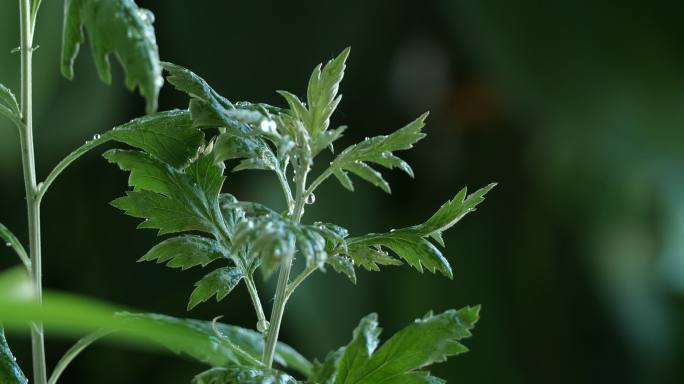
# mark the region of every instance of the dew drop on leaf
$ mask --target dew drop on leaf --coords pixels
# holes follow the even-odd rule
[[[312,193],[306,197],[305,203],[310,205],[315,203],[316,199],[315,195]]]
[[[98,140],[102,137],[101,136],[100,134],[96,134],[93,136],[93,140]]]
[[[10,242],[6,242],[5,245],[7,247],[11,247],[11,243]]]

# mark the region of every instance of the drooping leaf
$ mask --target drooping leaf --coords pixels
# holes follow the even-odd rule
[[[27,384],[28,381],[23,373],[10,349],[4,334],[4,329],[0,323],[0,383],[13,384]]]
[[[114,53],[121,63],[126,73],[126,86],[131,90],[138,86],[141,95],[146,99],[148,114],[156,110],[159,90],[163,84],[162,72],[153,24],[154,16],[150,11],[138,7],[133,0],[66,0],[65,5],[61,72],[68,80],[73,78],[73,66],[84,38],[83,29],[87,31],[99,76],[107,84],[111,84],[109,54]]]
[[[239,268],[227,267],[223,267],[210,272],[195,284],[196,287],[191,294],[187,308],[189,311],[200,303],[209,300],[212,296],[216,296],[216,300],[220,301],[224,298],[234,289],[244,276],[244,272]]]
[[[334,159],[330,166],[330,170],[345,188],[353,191],[353,185],[347,173],[352,173],[389,193],[391,192],[390,187],[379,172],[369,165],[369,162],[389,169],[398,168],[413,177],[413,172],[408,163],[396,156],[392,152],[410,149],[418,141],[426,136],[422,131],[427,112],[411,123],[389,135],[378,136],[371,138],[367,138],[363,141],[346,148]]]
[[[292,140],[279,134],[274,114],[282,114],[281,110],[264,104],[254,104],[242,102],[234,104],[214,90],[205,80],[191,71],[178,65],[170,63],[163,63],[165,70],[170,73],[167,79],[177,89],[188,94],[191,98],[190,107],[194,123],[197,127],[220,127],[227,130],[218,136],[214,144],[214,152],[216,161],[222,161],[234,159],[245,159],[233,170],[256,169],[262,169],[279,171],[281,167],[278,157],[265,140],[273,142],[280,152],[287,152],[292,146]]]
[[[26,323],[32,321],[41,321],[56,334],[80,336],[101,329],[117,331],[108,336],[107,340],[115,339],[130,342],[132,346],[142,346],[149,349],[150,346],[160,345],[178,353],[183,353],[211,366],[231,366],[238,365],[259,368],[264,367],[260,360],[263,347],[263,335],[257,332],[238,327],[205,321],[175,318],[163,315],[123,312],[121,307],[82,296],[45,291],[42,305],[38,304],[32,295],[24,295],[25,287],[31,288],[29,276],[22,270],[16,269],[9,273],[0,274],[0,319],[8,329],[26,330]],[[278,343],[276,350],[276,362],[287,368],[292,368],[308,376],[312,364],[286,344]]]
[[[156,323],[162,326],[176,326],[184,330],[200,335],[216,342],[224,350],[214,358],[211,350],[193,352],[181,351],[201,361],[216,366],[228,367],[234,365],[241,365],[246,367],[263,368],[260,358],[263,351],[263,335],[258,332],[235,326],[215,322],[190,319],[182,319],[164,315],[154,314],[142,314],[122,313],[118,315],[127,319]],[[276,348],[275,362],[285,368],[293,369],[305,375],[310,375],[311,363],[291,347],[279,341]],[[179,352],[172,345],[167,347],[173,351]]]
[[[460,340],[471,336],[471,331],[479,317],[479,306],[463,308],[459,310],[449,310],[437,315],[429,314],[398,332],[376,350],[379,332],[375,316],[371,315],[363,319],[355,331],[351,342],[346,348],[337,365],[335,384],[426,383],[442,383],[443,381],[421,370],[432,364],[446,361],[448,357],[466,352],[467,348],[461,344]]]
[[[167,239],[156,245],[142,257],[138,261],[155,261],[158,263],[167,263],[166,265],[173,268],[180,268],[184,270],[196,266],[205,266],[217,259],[221,258],[226,251],[216,240],[194,235],[185,235]]]
[[[230,368],[213,368],[197,375],[192,379],[192,384],[297,384],[296,380],[287,374],[271,369],[260,369],[241,367],[232,367]]]
[[[496,184],[492,183],[467,196],[465,187],[454,198],[446,203],[432,216],[425,223],[384,233],[373,233],[357,237],[352,237],[347,239],[348,254],[355,263],[363,266],[369,270],[378,270],[378,265],[395,265],[397,260],[390,257],[384,249],[390,250],[420,272],[425,268],[431,272],[439,271],[443,274],[451,278],[452,274],[451,266],[442,253],[430,240],[434,240],[443,246],[442,232],[450,228],[483,201],[485,194],[491,190]]]

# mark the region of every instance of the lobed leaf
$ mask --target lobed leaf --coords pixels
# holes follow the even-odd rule
[[[114,53],[121,63],[126,73],[126,86],[131,90],[138,88],[141,94],[146,100],[148,114],[156,110],[159,90],[163,84],[159,56],[153,24],[154,16],[150,11],[138,7],[133,0],[66,0],[65,5],[61,70],[66,79],[72,79],[74,75],[73,66],[84,38],[83,28],[88,32],[90,43],[98,73],[103,82],[111,84],[109,54]]]
[[[353,261],[369,270],[379,270],[378,265],[392,265],[401,264],[401,262],[389,256],[383,249],[390,250],[420,272],[425,268],[431,272],[439,271],[451,279],[453,276],[451,267],[442,253],[429,239],[433,239],[443,246],[442,232],[452,227],[467,214],[475,210],[476,206],[483,201],[485,196],[496,184],[492,183],[467,196],[466,188],[464,188],[451,200],[446,203],[434,214],[425,223],[384,233],[373,233],[347,239],[348,255]]]
[[[212,296],[216,296],[217,302],[222,300],[233,290],[244,277],[244,273],[241,268],[223,267],[210,272],[195,284],[195,288],[191,294],[187,308],[188,312],[200,303],[209,300]]]
[[[204,140],[204,134],[194,126],[189,110],[172,110],[157,113],[132,120],[128,123],[118,126],[102,135],[142,150],[162,161],[176,167],[181,168],[197,155],[197,151]]]
[[[438,383],[445,382],[420,370],[432,364],[445,361],[449,357],[464,353],[468,349],[459,342],[471,336],[471,331],[479,317],[479,306],[463,308],[459,310],[449,310],[437,315],[428,314],[397,333],[376,350],[380,331],[377,325],[377,316],[372,314],[364,318],[354,332],[353,339],[345,348],[335,365],[334,384],[341,384]]]
[[[143,152],[116,149],[105,152],[104,157],[124,170],[131,171],[129,183],[135,190],[127,192],[127,196],[116,199],[111,204],[123,210],[129,215],[145,219],[140,228],[157,228],[161,234],[194,230],[215,234],[219,208],[218,195],[224,180],[222,164],[215,163],[210,155],[202,155],[184,169],[175,168]]]
[[[137,261],[155,261],[158,263],[163,263],[172,268],[180,268],[184,270],[196,266],[200,266],[204,267],[213,261],[222,257],[225,251],[216,240],[194,235],[185,235],[167,239],[156,245],[142,257]]]
[[[426,136],[422,131],[427,112],[415,120],[402,128],[389,135],[384,135],[366,139],[345,149],[333,160],[328,171],[334,175],[344,187],[352,191],[354,190],[353,184],[347,173],[350,172],[356,175],[387,192],[391,192],[389,184],[385,181],[380,172],[372,168],[369,163],[378,165],[389,169],[398,168],[402,170],[412,177],[414,175],[410,166],[403,160],[393,154],[393,152],[410,149],[418,141]]]

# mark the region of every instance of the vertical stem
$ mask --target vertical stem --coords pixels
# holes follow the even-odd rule
[[[42,280],[40,217],[40,204],[36,199],[37,188],[34,153],[32,111],[32,72],[33,30],[30,0],[19,0],[20,12],[21,45],[20,49],[21,55],[21,105],[23,126],[20,132],[20,141],[28,217],[30,254],[32,267],[31,274],[34,290],[38,301],[42,303]],[[34,380],[35,384],[45,384],[47,380],[43,331],[43,324],[37,322],[32,324],[31,329]]]
[[[287,291],[292,264],[294,256],[294,247],[292,247],[292,253],[284,256],[279,273],[269,329],[267,333],[265,346],[262,360],[269,369],[272,365],[274,357],[283,315],[288,298]],[[296,173],[296,190],[295,207],[291,217],[297,222],[299,222],[304,212],[306,179],[311,165],[307,162],[303,162]]]

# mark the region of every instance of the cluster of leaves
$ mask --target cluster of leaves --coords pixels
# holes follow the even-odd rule
[[[244,279],[249,286],[258,267],[266,279],[278,268],[285,257],[302,256],[305,271],[324,270],[328,266],[356,281],[356,267],[377,271],[380,266],[407,263],[419,271],[425,269],[452,277],[450,264],[433,241],[443,246],[442,233],[479,205],[494,183],[468,195],[465,187],[424,223],[392,231],[350,237],[346,229],[330,223],[299,223],[303,209],[293,201],[289,179],[291,174],[299,196],[311,203],[314,189],[333,174],[345,188],[353,189],[349,172],[390,193],[390,186],[371,164],[391,169],[398,168],[412,176],[413,172],[408,164],[393,153],[410,148],[423,137],[424,115],[391,134],[370,138],[344,149],[310,185],[300,185],[301,172],[308,172],[315,156],[342,136],[344,128],[330,129],[330,116],[339,102],[338,88],[344,72],[348,49],[329,62],[314,69],[307,90],[307,104],[290,92],[280,91],[290,108],[243,102],[232,102],[218,93],[203,79],[186,68],[170,63],[162,64],[169,74],[167,81],[191,97],[188,111],[162,112],[133,122],[105,134],[123,142],[121,132],[130,133],[125,142],[137,150],[112,149],[104,154],[107,159],[130,173],[129,184],[133,189],[111,203],[130,215],[144,220],[139,227],[157,229],[161,235],[191,232],[162,240],[140,259],[159,262],[175,268],[205,267],[219,259],[229,263],[214,269],[197,282],[188,304],[188,310],[212,297],[222,300]],[[288,211],[279,212],[258,203],[242,201],[223,191],[225,163],[229,161],[238,161],[232,170],[260,169],[275,172],[282,185],[288,205]],[[475,308],[425,318],[394,338],[371,359],[373,348],[366,348],[368,362],[354,362],[355,369],[370,367],[397,343],[409,340],[419,331],[440,329],[439,338],[464,337],[477,318]],[[291,382],[291,377],[252,366],[246,370],[235,367],[221,367],[207,371],[196,378],[196,383],[261,382],[267,376],[274,382]],[[410,363],[394,373],[419,382],[434,382],[427,374],[413,370],[465,350],[459,343],[445,342],[441,355]],[[323,366],[342,366],[340,375],[332,371],[309,382],[344,383],[346,379],[332,377],[365,377],[363,373],[347,372],[348,358],[338,351],[341,359],[327,362]],[[362,327],[370,327],[374,322],[372,315],[362,322]],[[465,333],[453,333],[454,324],[465,327]],[[381,372],[370,376],[368,383],[385,374]],[[168,129],[157,128],[162,120]]]
[[[389,193],[391,188],[378,168],[400,169],[413,178],[413,169],[395,153],[409,149],[426,135],[422,132],[427,113],[392,133],[366,139],[341,151],[321,174],[307,185],[307,176],[316,157],[327,149],[334,153],[334,143],[342,137],[346,127],[331,128],[331,117],[342,99],[339,88],[350,52],[348,48],[331,60],[314,68],[303,99],[288,91],[278,91],[288,106],[283,108],[260,103],[233,102],[216,92],[205,80],[180,65],[160,62],[153,26],[154,16],[131,0],[66,0],[62,56],[62,74],[72,80],[73,65],[87,32],[99,75],[106,84],[111,82],[109,55],[114,53],[125,70],[128,89],[138,88],[146,100],[148,115],[103,133],[72,153],[56,167],[37,192],[38,202],[57,175],[70,163],[89,150],[108,141],[116,141],[130,148],[108,150],[103,157],[130,173],[128,183],[133,188],[111,204],[143,222],[138,227],[158,230],[159,235],[168,235],[140,258],[184,270],[196,267],[215,267],[196,283],[188,302],[188,310],[212,298],[221,300],[244,281],[257,311],[259,332],[224,324],[150,314],[119,313],[112,319],[110,314],[68,300],[40,307],[32,300],[24,304],[0,299],[0,320],[40,319],[62,325],[68,320],[79,322],[63,308],[78,306],[84,314],[93,309],[88,324],[144,338],[186,354],[212,367],[194,378],[193,384],[255,383],[443,383],[423,368],[467,350],[459,341],[468,336],[478,318],[479,306],[427,315],[393,336],[379,348],[377,315],[372,314],[362,319],[349,344],[329,354],[323,362],[311,363],[287,345],[277,344],[274,361],[289,373],[275,370],[260,360],[265,348],[264,334],[269,332],[253,279],[258,268],[267,279],[281,266],[300,256],[304,261],[301,275],[285,287],[287,297],[310,273],[330,267],[356,283],[358,267],[377,272],[381,266],[408,264],[414,268],[453,277],[451,266],[437,245],[444,246],[442,234],[479,205],[494,183],[469,194],[465,188],[423,223],[383,233],[350,236],[348,230],[332,223],[301,223],[306,205],[315,202],[314,190],[332,175],[348,190],[354,191],[353,175]],[[263,170],[274,172],[282,187],[288,209],[281,213],[261,204],[242,200],[224,191],[226,163],[231,163],[232,171]],[[164,69],[169,83],[190,97],[188,109],[155,113]],[[23,375],[14,361],[0,327],[0,380],[22,383]],[[12,92],[0,84],[0,113],[22,128],[21,110]],[[78,342],[57,365],[54,374],[58,376],[73,356],[106,333],[95,333]],[[30,259],[17,239],[1,224],[0,235],[15,251],[30,271]],[[41,0],[32,0],[31,23],[35,18]],[[297,381],[291,374],[301,375],[305,381]]]

